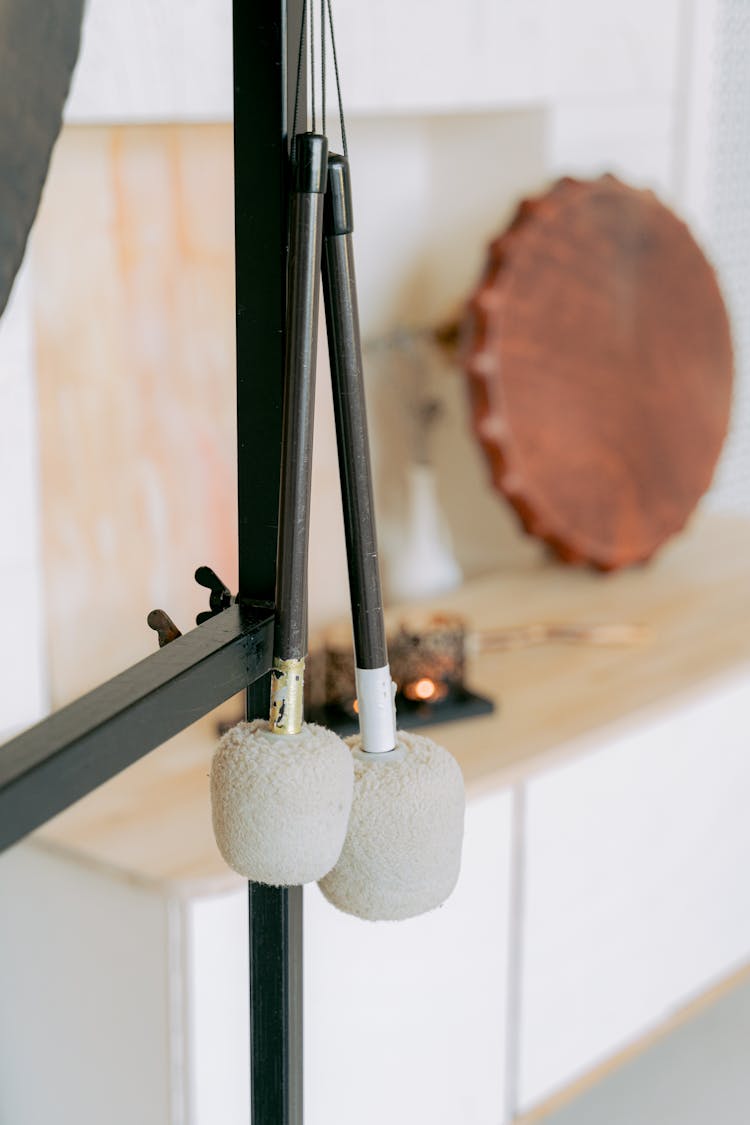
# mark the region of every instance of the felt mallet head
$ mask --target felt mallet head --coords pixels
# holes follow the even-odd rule
[[[394,920],[412,917],[439,906],[450,894],[458,878],[462,844],[465,800],[461,770],[448,752],[423,736],[396,732],[393,691],[388,663],[378,558],[352,243],[353,218],[347,158],[331,155],[325,209],[323,280],[346,537],[355,648],[360,737],[352,741],[355,778],[353,802],[346,840],[335,868],[319,882],[325,897],[343,911],[369,920]]]
[[[298,734],[279,734],[271,732],[268,721],[259,719],[232,727],[222,738],[215,753],[211,770],[211,796],[214,833],[220,852],[230,867],[250,881],[282,886],[301,884],[321,879],[337,861],[346,835],[352,798],[353,774],[351,753],[342,740],[326,728],[306,723]]]
[[[323,136],[305,133],[294,138],[295,168],[290,204],[286,337],[276,602],[270,721],[258,720],[233,727],[221,740],[212,764],[211,785],[214,830],[221,854],[232,868],[251,881],[281,886],[303,884],[323,877],[335,863],[344,840],[352,796],[353,772],[350,752],[340,738],[328,730],[302,722],[307,607],[307,572],[318,302],[323,208],[327,166],[327,142]]]
[[[355,785],[348,832],[337,864],[318,884],[326,898],[340,910],[367,920],[402,920],[439,907],[453,891],[459,875],[463,835],[465,800],[462,773],[454,758],[434,741],[418,734],[399,732],[394,753],[382,755],[359,752],[359,737],[348,740],[353,750]]]

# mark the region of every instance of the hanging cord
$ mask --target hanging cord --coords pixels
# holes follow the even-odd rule
[[[321,86],[322,102],[321,106],[322,124],[322,129],[323,135],[327,135],[326,130],[326,20],[326,0],[321,0],[320,13],[321,41]]]
[[[292,128],[291,149],[292,160],[296,153],[296,138],[299,131],[299,103],[300,97],[303,54],[306,36],[307,0],[303,0],[300,35],[298,51],[296,76],[295,91],[295,98]]]
[[[309,10],[310,20],[309,50],[310,54],[310,71],[311,105],[312,132],[317,133],[316,96],[315,69],[315,23],[314,18],[315,4],[311,1]]]
[[[344,156],[348,156],[348,149],[339,70],[333,19],[332,0],[321,0],[320,13],[321,55],[321,86],[322,102],[321,111],[323,135],[326,135],[326,81],[327,47],[326,14],[334,67],[342,147]],[[307,0],[303,0],[299,46],[298,50],[291,152],[293,157],[295,153],[295,143],[299,128],[299,116],[303,54],[306,43],[309,39],[312,131],[316,132],[317,118],[317,107],[315,89],[315,67],[313,2],[309,10],[310,32],[307,36],[308,9]]]
[[[342,99],[340,79],[334,29],[332,7],[332,0],[322,0],[327,4],[332,54],[333,56],[339,116],[343,155],[348,157],[348,148],[346,136],[345,122]]]

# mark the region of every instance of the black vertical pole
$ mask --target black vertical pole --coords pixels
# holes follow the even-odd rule
[[[241,599],[272,604],[275,584],[283,384],[288,182],[288,138],[291,132],[302,0],[233,0],[235,212],[238,463],[239,588]],[[249,884],[251,1071],[252,1122],[256,1125],[302,1125],[302,888],[281,889]],[[247,690],[247,716],[267,716],[270,685],[266,676]],[[303,71],[300,98],[304,114],[306,87]]]

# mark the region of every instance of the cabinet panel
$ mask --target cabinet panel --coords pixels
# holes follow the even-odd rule
[[[652,716],[638,729],[614,735],[608,747],[529,783],[526,808],[524,908],[522,922],[520,1102],[525,1109],[636,1037],[710,983],[750,958],[750,816],[750,754],[746,718],[750,701],[750,675],[745,675],[662,717]]]
[[[248,923],[248,886],[243,883],[238,890],[223,894],[190,900],[183,905],[182,917],[185,924],[185,957],[183,963],[186,973],[183,1020],[186,1048],[184,1055],[187,1104],[189,1110],[186,1120],[192,1125],[243,1125],[250,1121],[250,1063]]]
[[[305,888],[304,1013],[305,1125],[383,1125],[406,1125],[427,1120],[433,1125],[496,1125],[501,1117],[504,1092],[505,1011],[510,870],[511,798],[505,791],[468,805],[462,872],[457,889],[445,907],[412,921],[368,924],[340,913],[325,901],[315,885]],[[196,1125],[218,1121],[238,1125],[247,1119],[249,1045],[247,1011],[247,892],[244,886],[236,892],[194,900],[185,906],[187,968],[184,1028],[187,1032],[188,1104]]]
[[[511,797],[505,791],[469,805],[462,872],[457,889],[444,907],[420,918],[398,923],[366,923],[335,911],[313,886],[306,892],[305,949],[305,1068],[306,1122],[310,1125],[383,1125],[406,1125],[428,1121],[433,1125],[496,1125],[501,1118],[504,1087],[505,1013],[511,822]]]
[[[134,1125],[168,1125],[178,1119],[174,1097],[170,983],[167,958],[170,941],[167,902],[154,892],[25,843],[0,856],[0,1121],[9,1125]]]

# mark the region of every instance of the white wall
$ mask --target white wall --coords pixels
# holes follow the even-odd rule
[[[709,0],[700,5],[695,2],[694,31],[691,43],[694,81],[692,99],[695,128],[689,135],[690,148],[686,193],[699,214],[706,243],[716,265],[728,305],[733,328],[736,382],[732,424],[711,498],[716,507],[750,514],[750,281],[750,227],[748,207],[750,188],[750,160],[748,156],[748,108],[750,104],[750,73],[747,62],[750,51],[750,11],[744,0]]]
[[[87,0],[79,59],[65,112],[65,121],[70,124],[165,121],[228,121],[232,116],[231,0],[130,0],[125,5],[114,0]]]
[[[348,112],[355,192],[357,257],[363,330],[368,341],[399,327],[427,326],[456,313],[479,273],[487,240],[503,228],[520,197],[540,191],[560,173],[594,176],[607,169],[656,190],[669,202],[684,202],[691,214],[703,215],[707,204],[697,200],[698,151],[707,148],[705,96],[713,72],[694,44],[706,41],[708,7],[691,0],[602,4],[596,0],[534,0],[521,6],[506,0],[474,0],[464,7],[389,0],[371,11],[356,0],[338,0],[335,7],[344,102]],[[112,0],[89,0],[80,58],[66,112],[68,123],[176,120],[227,120],[231,118],[231,0],[156,0],[123,7]],[[386,577],[398,571],[409,525],[408,477],[416,443],[412,397],[434,396],[444,407],[431,444],[440,512],[448,526],[459,565],[465,576],[535,557],[503,502],[488,488],[486,466],[471,434],[463,384],[428,350],[405,370],[402,354],[369,352],[366,361],[377,475],[376,485]],[[329,405],[324,401],[317,424],[312,545],[312,623],[320,624],[346,610],[342,583],[330,583],[330,558],[338,559],[336,575],[344,576],[341,525],[329,502],[336,494],[335,446]],[[319,385],[327,382],[323,361]]]

